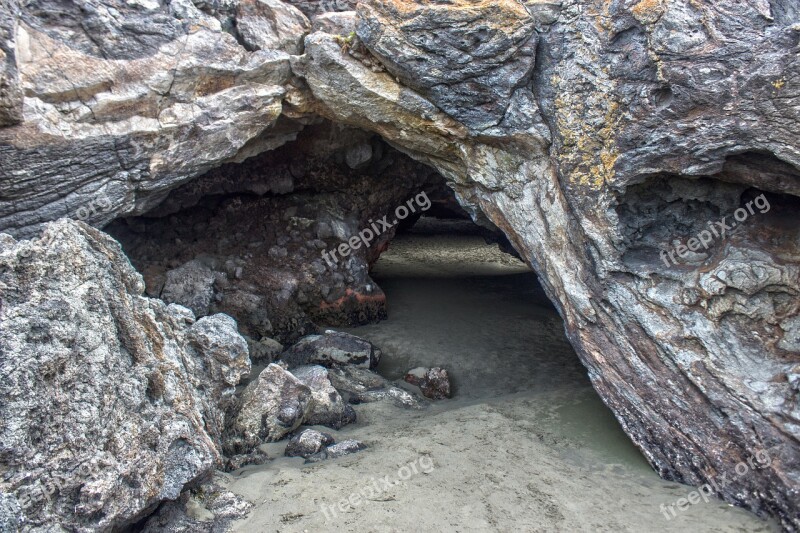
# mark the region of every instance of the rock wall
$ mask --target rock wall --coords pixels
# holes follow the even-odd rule
[[[351,13],[324,2],[296,2],[301,12],[272,0],[228,11],[185,3],[135,5],[81,1],[52,18],[46,1],[36,0],[21,10],[16,38],[16,70],[25,93],[20,124],[0,129],[0,228],[21,237],[33,235],[41,222],[67,215],[101,225],[115,218],[151,212],[176,188],[223,162],[238,161],[284,144],[320,118],[380,135],[388,144],[441,172],[471,216],[498,226],[537,273],[565,320],[567,332],[599,393],[661,476],[696,485],[721,479],[734,480],[717,491],[725,500],[780,518],[787,529],[800,528],[799,315],[800,239],[797,228],[800,10],[793,0],[535,0],[519,2],[368,0]],[[766,452],[771,464],[742,478],[735,475],[736,464]],[[237,16],[254,17],[251,33],[237,31]],[[125,14],[126,25],[107,15],[111,7]]]

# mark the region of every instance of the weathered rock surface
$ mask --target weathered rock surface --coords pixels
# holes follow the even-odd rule
[[[302,53],[303,43],[303,38],[310,30],[311,25],[305,15],[296,8],[279,0],[241,0],[236,5],[236,28],[244,41],[252,50],[282,50],[292,55]]]
[[[285,451],[285,455],[289,457],[300,457],[307,458],[321,451],[328,446],[334,444],[334,439],[331,435],[312,429],[304,429],[293,436],[290,440]]]
[[[182,494],[177,500],[163,503],[154,515],[149,518],[140,530],[143,533],[224,533],[229,530],[228,525],[231,521],[246,517],[253,505],[235,494],[225,489],[218,484],[224,480],[214,479]]]
[[[367,446],[359,441],[351,439],[327,446],[325,449],[310,456],[306,459],[306,463],[314,463],[323,461],[329,459],[334,459],[359,452],[367,448]]]
[[[428,398],[436,400],[446,399],[451,397],[451,389],[449,375],[445,369],[437,367],[431,368],[418,367],[408,371],[404,377],[405,381],[420,388],[423,395]]]
[[[196,316],[204,316],[209,314],[214,295],[214,282],[219,277],[224,277],[225,273],[217,273],[196,258],[175,269],[169,271],[166,275],[166,280],[160,295],[165,302],[179,304],[192,310]]]
[[[409,409],[422,409],[425,405],[424,399],[417,394],[398,387],[376,373],[364,368],[349,366],[340,366],[329,369],[329,377],[335,389],[350,403],[354,404],[367,403],[388,400],[398,407]]]
[[[522,257],[535,269],[556,306],[598,392],[657,471],[666,478],[697,485],[724,475],[733,480],[719,496],[760,513],[778,516],[786,527],[800,528],[800,415],[798,411],[800,255],[797,223],[800,119],[800,13],[794,0],[549,1],[517,3],[370,0],[360,3],[356,26],[360,44],[320,30],[305,36],[301,57],[277,50],[248,52],[230,33],[235,15],[209,8],[207,14],[180,1],[154,8],[103,0],[124,16],[115,19],[95,3],[75,2],[51,18],[36,0],[22,9],[15,46],[20,84],[25,93],[22,123],[0,129],[0,228],[31,236],[38,224],[65,214],[102,224],[123,214],[146,214],[174,188],[222,161],[237,161],[286,142],[319,117],[381,135],[391,145],[440,171],[473,218],[502,229]],[[705,250],[669,264],[660,257],[690,240],[763,193],[771,209],[753,212]],[[239,286],[229,304],[270,337],[269,316],[252,316],[262,305],[257,283]],[[759,450],[769,450],[771,464],[740,479],[733,468]],[[353,9],[352,3],[296,1],[306,16]],[[272,181],[254,172],[246,186],[278,192],[293,168]],[[330,305],[349,294],[357,301],[364,278],[342,279]],[[361,167],[367,150],[358,148],[341,165]],[[226,180],[197,180],[201,198]],[[290,250],[272,242],[264,255],[282,256]],[[237,212],[238,220],[260,219],[247,209]],[[3,76],[13,71],[4,47]],[[296,273],[277,276],[293,288]],[[167,271],[197,257],[189,252]],[[302,300],[305,291],[289,291],[286,298]],[[187,196],[169,194],[181,209]]]
[[[329,367],[340,366],[350,366],[369,369],[376,367],[380,360],[380,351],[368,341],[347,333],[329,330],[320,335],[310,335],[301,339],[282,354],[281,359],[292,368],[303,365],[321,365]]]
[[[294,376],[310,389],[314,400],[314,404],[304,423],[308,425],[321,425],[337,430],[346,425],[356,421],[356,414],[352,407],[346,402],[332,385],[328,375],[328,370],[321,366],[312,365],[293,368],[291,372]]]
[[[23,96],[16,59],[16,35],[19,12],[19,6],[16,0],[8,0],[0,14],[0,127],[18,123],[22,118],[22,108]]]
[[[249,52],[239,45],[234,36],[220,30],[231,25],[228,13],[205,14],[188,2],[148,5],[109,0],[106,4],[82,0],[58,8],[56,17],[47,0],[25,2],[15,40],[1,39],[0,69],[0,123],[16,120],[20,87],[25,93],[22,124],[0,130],[0,229],[20,237],[32,235],[41,222],[71,216],[100,226],[122,214],[143,213],[162,200],[168,190],[258,144],[261,150],[285,143],[300,127],[277,128],[272,135],[261,136],[281,115],[281,102],[290,73],[288,53],[273,48]],[[0,20],[0,38],[11,31],[5,9]],[[16,71],[10,64],[16,58]]]
[[[277,364],[270,364],[260,375],[245,388],[232,411],[227,430],[225,449],[231,454],[248,453],[262,443],[277,441],[300,426],[313,410],[314,400],[311,389]]]
[[[230,316],[216,315],[196,321],[190,310],[141,296],[145,285],[122,253],[118,244],[101,232],[82,224],[64,220],[48,225],[40,239],[16,242],[9,236],[0,234],[0,393],[0,491],[13,496],[20,509],[25,529],[45,528],[58,524],[67,529],[108,531],[139,520],[163,500],[177,498],[184,487],[212,470],[220,460],[219,443],[224,424],[224,409],[241,377],[251,370],[247,348]]]
[[[426,2],[412,3],[389,1],[360,2],[358,9],[357,35],[370,51],[377,56],[390,73],[397,77],[407,86],[416,90],[449,115],[471,128],[481,130],[497,125],[504,117],[514,91],[528,84],[532,74],[538,38],[533,20],[523,4],[514,0],[459,0],[448,2]]]
[[[236,165],[228,164],[174,190],[159,207],[143,217],[126,218],[109,225],[106,230],[120,240],[135,266],[144,274],[148,295],[174,298],[163,284],[168,272],[177,269],[174,286],[189,289],[179,302],[192,306],[192,293],[210,302],[210,312],[223,312],[236,318],[241,331],[256,340],[266,336],[288,344],[325,326],[343,327],[377,321],[386,317],[385,295],[369,275],[369,265],[376,260],[394,235],[396,225],[385,228],[377,223],[424,188],[432,192],[445,186],[436,172],[390,147],[373,134],[324,122],[307,126],[296,139],[281,148]],[[346,256],[330,255],[355,237],[359,240]],[[183,275],[184,263],[205,265],[197,276]],[[363,231],[377,225],[379,232],[364,233],[365,241],[359,237]],[[195,278],[206,280],[198,286],[190,280]]]

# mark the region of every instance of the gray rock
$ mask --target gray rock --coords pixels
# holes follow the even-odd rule
[[[424,399],[411,392],[395,386],[381,376],[371,371],[362,368],[345,366],[330,369],[329,377],[333,385],[349,403],[355,404],[366,403],[388,400],[398,407],[409,409],[423,409],[426,405]]]
[[[314,463],[323,461],[329,459],[334,459],[359,452],[367,448],[365,444],[355,440],[347,440],[328,446],[323,450],[308,457],[305,462],[308,463]]]
[[[4,533],[16,533],[20,529],[23,522],[23,516],[19,504],[16,499],[12,494],[0,493],[0,531]]]
[[[212,480],[181,494],[177,500],[164,503],[159,508],[145,523],[140,531],[144,533],[224,533],[229,530],[229,523],[247,516],[253,505],[235,494],[225,489],[218,484],[218,480]]]
[[[336,12],[326,13],[315,16],[312,20],[312,31],[320,31],[334,35],[348,36],[356,31],[356,11],[345,11],[343,12]]]
[[[334,438],[328,434],[312,429],[304,429],[293,436],[290,440],[285,451],[285,455],[289,457],[300,457],[307,458],[321,451],[328,446],[334,443]]]
[[[254,50],[281,50],[293,55],[302,54],[304,37],[311,30],[311,24],[304,14],[292,5],[278,0],[240,0],[236,5],[236,26],[239,33],[246,44]]]
[[[272,362],[276,360],[284,350],[283,345],[277,341],[268,337],[264,337],[257,341],[247,337],[248,346],[250,351],[250,356],[252,361],[267,362]]]
[[[4,4],[4,8],[0,13],[0,127],[11,125],[20,122],[22,118],[23,93],[17,66],[16,41],[16,34],[19,12],[18,0],[9,0]]]
[[[200,260],[194,259],[166,273],[166,281],[160,296],[164,301],[181,305],[190,309],[199,317],[208,315],[214,298],[214,282],[218,276],[224,276],[224,274],[215,272]]]
[[[341,332],[328,331],[320,335],[310,335],[303,338],[284,352],[281,358],[292,368],[303,365],[317,364],[329,367],[346,365],[367,368],[375,368],[380,360],[380,351],[369,342],[353,335]]]
[[[323,425],[337,430],[346,425],[356,421],[356,414],[352,407],[344,401],[339,393],[332,385],[328,375],[328,370],[321,366],[314,365],[297,367],[290,371],[294,376],[311,389],[315,404],[303,423],[310,425]]]
[[[468,0],[457,0],[446,3],[424,3],[408,5],[397,2],[362,2],[358,5],[357,36],[393,75],[428,98],[441,109],[467,126],[479,130],[497,125],[506,113],[512,94],[527,83],[532,74],[538,38],[530,15],[521,2],[510,0],[487,2],[478,9]]]
[[[214,316],[195,322],[190,310],[142,296],[143,283],[114,240],[85,224],[64,220],[49,224],[40,239],[16,243],[6,235],[0,241],[0,374],[7,377],[0,381],[0,468],[4,473],[0,482],[0,491],[15,496],[27,527],[61,526],[73,530],[113,530],[136,521],[163,500],[177,498],[185,486],[212,471],[220,461],[219,442],[224,423],[224,408],[240,378],[250,370],[245,341],[236,332],[235,322],[228,317]]]
[[[276,364],[270,364],[260,375],[245,388],[234,409],[227,429],[226,450],[229,454],[237,454],[248,453],[260,444],[279,440],[302,424],[314,409],[314,398],[310,389],[291,374]]]

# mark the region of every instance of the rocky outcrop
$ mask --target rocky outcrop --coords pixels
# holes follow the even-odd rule
[[[502,2],[366,0],[334,22],[313,21],[298,56],[279,50],[249,51],[234,28],[237,14],[178,2],[152,8],[103,0],[123,17],[112,17],[96,3],[80,2],[51,18],[36,0],[22,9],[15,43],[16,71],[25,94],[21,123],[0,129],[0,227],[21,236],[33,235],[40,223],[66,214],[101,225],[121,215],[148,214],[170,216],[195,205],[205,210],[227,185],[238,196],[222,207],[238,221],[266,220],[264,213],[292,213],[288,202],[273,211],[271,198],[242,201],[243,192],[286,194],[288,177],[298,175],[297,162],[283,173],[247,171],[228,180],[212,174],[189,184],[191,178],[224,161],[237,161],[283,144],[320,118],[380,135],[386,143],[441,172],[473,219],[502,230],[519,253],[534,269],[565,320],[568,336],[587,367],[594,386],[656,470],[666,478],[697,485],[725,476],[736,481],[720,488],[720,497],[760,513],[778,516],[786,528],[798,528],[800,472],[798,304],[800,255],[797,225],[800,13],[793,0],[533,1]],[[273,335],[257,282],[236,283],[225,305],[247,319],[254,340]],[[308,286],[342,275],[333,295],[311,300],[338,309],[364,295],[366,279],[346,270],[310,276]],[[770,454],[770,465],[739,479],[734,468],[760,451]],[[341,164],[353,170],[366,165],[366,146],[344,147]],[[309,17],[343,9],[338,2],[292,2]],[[176,241],[176,263],[156,269],[153,279],[201,255]],[[235,280],[238,265],[229,252],[215,269]],[[271,243],[260,257],[289,257],[289,247]],[[6,44],[0,80],[15,79]],[[362,219],[342,226],[342,240],[355,236]],[[293,288],[299,273],[283,271],[278,283]],[[363,269],[382,248],[377,243],[358,263]],[[292,289],[286,297],[300,302],[308,293]],[[311,204],[311,213],[297,218],[316,220],[321,208]],[[291,39],[278,38],[267,46],[293,46]],[[16,109],[2,90],[0,108]],[[299,170],[311,183],[325,178]],[[378,200],[384,215],[393,202]],[[171,224],[163,219],[152,234]],[[357,36],[340,34],[353,26]]]
[[[168,190],[246,150],[260,151],[285,143],[300,127],[278,127],[261,136],[281,115],[284,86],[290,78],[289,55],[282,50],[268,48],[248,53],[224,27],[231,27],[230,16],[225,13],[204,14],[189,2],[147,5],[111,1],[106,4],[82,0],[54,12],[46,0],[25,3],[16,33],[16,53],[4,38],[0,64],[0,109],[17,109],[16,72],[26,96],[22,107],[23,123],[0,131],[0,229],[21,236],[32,236],[42,222],[68,216],[100,226],[121,215],[145,212],[161,201]],[[5,15],[0,20],[0,37],[11,31]],[[16,56],[16,70],[11,65]]]
[[[776,457],[771,466],[720,489],[721,497],[760,513],[780,516],[786,527],[797,527],[797,490],[800,467],[796,379],[799,353],[794,347],[799,251],[791,214],[797,205],[795,182],[800,163],[795,126],[798,121],[798,13],[790,1],[709,3],[684,1],[615,3],[571,0],[559,3],[528,3],[531,19],[539,35],[531,82],[514,92],[498,125],[456,122],[462,115],[442,108],[411,89],[432,74],[423,66],[440,61],[438,55],[417,45],[431,38],[426,25],[414,26],[399,2],[363,2],[358,9],[357,36],[380,58],[385,34],[422,52],[420,61],[386,61],[386,68],[405,84],[342,51],[335,36],[318,31],[306,37],[306,54],[292,65],[305,79],[314,98],[309,107],[330,119],[377,132],[414,157],[435,167],[447,178],[462,203],[478,218],[483,214],[504,231],[524,259],[535,268],[565,320],[569,337],[588,369],[594,385],[656,470],[664,477],[697,485],[724,475],[734,479],[734,466],[764,449]],[[716,237],[714,252],[699,264],[665,264],[659,256],[679,241],[683,245],[703,229],[751,203],[763,192],[773,207],[770,213],[757,211],[734,234]],[[440,31],[439,42],[486,38],[487,23],[479,21]],[[722,201],[732,182],[738,186],[735,205]]]
[[[230,316],[216,315],[197,320],[188,309],[141,296],[145,286],[116,243],[101,232],[78,222],[62,221],[48,225],[40,239],[16,242],[7,234],[0,234],[0,371],[0,418],[0,489],[20,512],[20,527],[34,530],[58,524],[67,529],[107,531],[138,521],[163,500],[176,499],[185,486],[204,476],[218,464],[225,406],[231,401],[235,386],[250,369],[247,347]]]

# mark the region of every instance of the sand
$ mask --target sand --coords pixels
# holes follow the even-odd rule
[[[321,427],[339,439],[354,438],[368,444],[368,450],[343,458],[305,466],[302,459],[281,457],[285,441],[264,447],[276,460],[226,475],[227,487],[257,505],[248,517],[233,524],[233,532],[255,532],[558,531],[777,531],[775,524],[713,498],[679,511],[674,503],[694,489],[658,479],[591,387],[578,358],[566,340],[560,319],[525,265],[485,243],[468,228],[451,224],[449,235],[438,235],[439,226],[422,222],[413,233],[398,237],[376,266],[373,276],[389,296],[390,320],[349,331],[374,341],[385,353],[378,372],[393,380],[414,366],[443,366],[450,371],[455,387],[454,399],[436,402],[423,411],[407,411],[385,403],[357,405],[358,422],[337,432]],[[676,516],[664,517],[662,506],[673,505]]]

